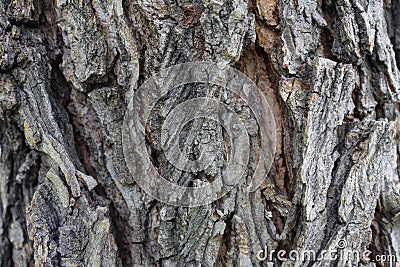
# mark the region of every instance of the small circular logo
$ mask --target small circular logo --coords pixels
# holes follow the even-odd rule
[[[337,242],[337,246],[339,249],[343,249],[347,247],[347,241],[343,239],[342,239]]]
[[[139,186],[148,194],[158,200],[175,206],[197,206],[207,204],[221,198],[239,184],[245,181],[250,192],[256,190],[264,180],[271,166],[275,152],[276,132],[273,114],[264,95],[251,80],[239,71],[231,67],[210,62],[191,62],[172,66],[163,70],[143,83],[138,89],[129,104],[125,114],[122,135],[122,142],[125,160],[131,174]]]

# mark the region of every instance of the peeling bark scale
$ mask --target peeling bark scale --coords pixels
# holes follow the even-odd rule
[[[366,266],[400,266],[400,190],[399,186],[400,74],[400,0],[194,0],[190,1],[148,0],[127,1],[123,0],[0,0],[0,266]],[[264,140],[261,133],[268,119],[257,115],[256,110],[266,111],[259,97],[250,97],[244,102],[245,90],[232,93],[217,84],[197,83],[177,85],[156,101],[142,126],[143,140],[129,147],[136,157],[143,158],[171,183],[195,187],[210,184],[220,178],[234,155],[247,161],[238,163],[244,170],[244,183],[235,184],[226,194],[202,205],[173,206],[153,198],[135,179],[129,164],[140,164],[135,161],[127,164],[123,140],[125,111],[133,109],[127,105],[147,80],[168,67],[187,62],[214,62],[223,67],[229,66],[246,75],[259,89],[273,116],[274,129],[267,128],[275,143]],[[195,159],[201,157],[200,146],[206,147],[213,157],[205,170],[181,169],[171,162],[163,147],[171,143]],[[180,111],[200,106],[206,111],[213,107],[218,100],[229,113],[214,119],[185,117]],[[268,173],[259,173],[257,167],[266,144],[274,148]],[[248,190],[246,182],[252,175],[266,177],[256,191]],[[219,124],[237,119],[244,125],[241,129]],[[156,178],[147,172],[140,180],[152,186]],[[144,91],[141,102],[152,98],[150,91]],[[173,133],[181,131],[165,142],[165,133]],[[127,125],[138,126],[139,120],[131,119]],[[186,122],[178,129],[173,127],[178,120]],[[232,131],[239,136],[233,144]]]

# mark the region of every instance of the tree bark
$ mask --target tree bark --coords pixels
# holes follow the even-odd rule
[[[0,266],[400,266],[400,207],[398,146],[400,86],[400,0],[271,0],[191,1],[55,0],[0,0]],[[272,165],[261,186],[251,193],[241,183],[223,197],[210,203],[194,207],[171,206],[151,197],[136,182],[126,163],[122,139],[125,111],[140,86],[153,75],[178,63],[208,61],[235,68],[249,77],[263,93],[274,115],[276,142]],[[152,109],[146,135],[147,151],[141,151],[159,170],[181,184],[207,183],[219,176],[211,170],[187,175],[171,166],[159,146],[163,112],[171,112],[179,103],[210,93],[199,85],[180,88],[168,95]],[[348,259],[342,252],[334,259],[291,259],[287,256],[292,250],[300,254],[312,251],[321,256],[328,250],[359,253],[360,257]],[[253,145],[260,140],[259,127],[249,114],[247,128],[256,129],[250,140]],[[224,146],[226,139],[221,126],[212,126],[217,133],[211,143]],[[202,126],[191,125],[183,134],[183,139],[199,131]],[[254,171],[256,149],[251,148],[249,170]],[[395,259],[379,261],[379,255],[396,255]],[[278,257],[276,251],[285,251],[285,256]],[[236,95],[231,102],[241,103]],[[270,258],[260,257],[275,251]]]

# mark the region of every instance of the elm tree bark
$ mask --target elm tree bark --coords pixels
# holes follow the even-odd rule
[[[276,257],[260,261],[258,251],[296,251],[300,254],[310,250],[319,255],[325,250],[337,248],[338,241],[345,241],[347,250],[359,252],[362,257],[349,260],[353,266],[398,266],[400,259],[400,209],[398,144],[400,87],[400,0],[226,0],[183,1],[67,0],[0,0],[0,266],[349,266],[342,254],[332,261],[305,259],[283,261]],[[250,193],[241,185],[214,203],[197,207],[173,207],[151,198],[136,184],[125,163],[121,139],[121,127],[128,102],[143,82],[162,69],[181,62],[210,61],[234,67],[249,76],[264,93],[274,113],[277,139],[275,158],[267,178],[259,189]],[[151,156],[166,173],[170,172],[158,148],[157,139],[149,135]],[[397,255],[397,262],[375,261],[377,255]],[[171,97],[175,104],[189,96],[182,93]],[[361,254],[367,249],[373,253],[368,258]],[[194,175],[191,179],[204,180],[204,177]]]

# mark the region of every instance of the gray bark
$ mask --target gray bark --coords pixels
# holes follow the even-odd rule
[[[311,250],[320,255],[324,250],[337,249],[339,241],[346,241],[343,251],[372,252],[371,256],[350,259],[351,266],[400,266],[400,208],[398,143],[400,88],[400,0],[394,0],[278,0],[183,1],[61,0],[53,1],[31,0],[0,0],[0,266],[350,266],[343,254],[330,261],[304,259],[284,261],[275,256],[270,260],[260,260],[257,252],[277,250],[304,252]],[[175,64],[196,61],[211,61],[236,68],[252,79],[265,95],[275,116],[276,149],[271,168],[263,184],[255,192],[249,192],[242,183],[218,201],[197,207],[174,207],[156,200],[144,192],[132,176],[125,161],[122,140],[124,114],[129,102],[143,82],[159,71]],[[216,178],[216,171],[188,175],[174,169],[167,161],[160,148],[160,113],[171,110],[182,101],[209,93],[209,87],[181,87],[153,109],[147,138],[149,156],[162,172],[178,183],[205,183]],[[213,144],[223,146],[225,140],[221,126],[216,126]],[[254,130],[251,145],[260,140],[250,115],[246,126]],[[375,261],[377,255],[396,255],[397,262]],[[203,129],[197,124],[184,133],[184,138]],[[253,166],[256,150],[251,150],[249,166]],[[236,97],[233,104],[241,103]]]

